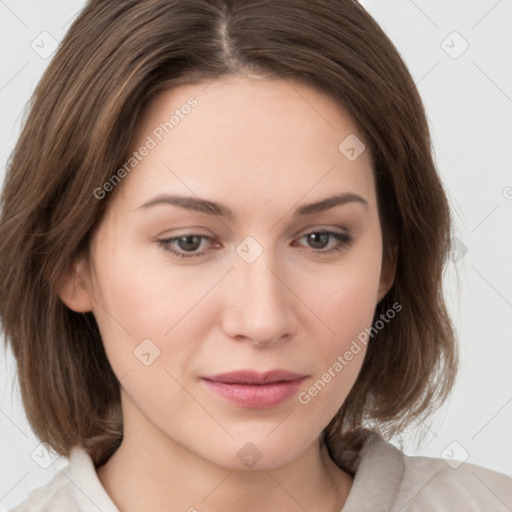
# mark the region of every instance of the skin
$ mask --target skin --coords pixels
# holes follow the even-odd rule
[[[63,284],[60,297],[72,310],[94,312],[110,363],[120,383],[125,434],[121,446],[97,474],[120,511],[160,510],[257,511],[340,511],[354,479],[335,465],[319,441],[319,435],[340,408],[356,379],[365,355],[364,347],[308,404],[301,404],[296,394],[282,404],[265,410],[240,407],[211,392],[199,377],[241,369],[285,369],[307,375],[299,391],[307,391],[348,348],[360,332],[371,326],[375,307],[392,285],[395,269],[382,266],[382,235],[369,150],[350,162],[337,148],[350,133],[365,140],[349,114],[330,98],[309,86],[281,79],[267,79],[239,75],[165,91],[151,101],[137,125],[132,150],[142,147],[153,130],[193,95],[199,104],[121,181],[91,242],[89,260],[79,259],[74,266],[74,277]],[[163,204],[144,209],[139,206],[160,193],[193,195],[223,203],[239,216],[233,220]],[[368,205],[352,202],[294,220],[292,213],[298,206],[349,191],[364,198]],[[195,249],[176,241],[169,245],[177,251],[203,253],[200,257],[180,258],[167,253],[156,241],[189,234],[212,236],[216,241],[202,240]],[[353,241],[338,252],[315,254],[314,250],[327,250],[339,244],[334,237],[318,242],[307,235],[323,229],[349,234]],[[151,339],[161,354],[147,367],[133,355],[143,339]],[[235,250],[250,235],[264,251],[250,264]],[[249,469],[236,454],[248,442],[261,454],[261,459]]]

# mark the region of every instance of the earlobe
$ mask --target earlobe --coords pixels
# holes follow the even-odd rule
[[[86,267],[84,259],[80,258],[68,270],[64,271],[59,285],[58,294],[60,298],[68,308],[76,312],[83,313],[92,311],[93,307],[93,301],[88,289],[87,283],[89,282],[89,277],[86,272]]]
[[[381,272],[379,285],[377,302],[380,302],[390,290],[394,282],[396,273],[397,251],[397,247],[398,246],[394,245],[389,258],[384,258],[383,261]]]

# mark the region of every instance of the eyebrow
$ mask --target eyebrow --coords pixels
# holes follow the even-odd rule
[[[237,217],[236,213],[228,207],[220,203],[198,197],[169,194],[159,194],[141,205],[139,208],[148,208],[160,204],[176,206],[185,209],[222,217],[232,221],[236,221]],[[362,197],[356,194],[349,192],[330,196],[318,201],[300,206],[295,211],[293,215],[294,218],[302,217],[328,210],[337,206],[352,203],[359,203],[368,209],[368,202]]]

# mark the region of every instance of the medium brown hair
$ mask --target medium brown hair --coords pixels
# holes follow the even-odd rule
[[[398,302],[403,310],[370,340],[361,370],[348,398],[324,431],[329,444],[337,443],[368,425],[388,438],[429,414],[445,400],[455,380],[457,361],[455,337],[442,292],[442,274],[449,253],[451,226],[449,205],[432,158],[430,137],[424,109],[414,82],[394,46],[375,21],[355,0],[90,0],[73,23],[33,94],[21,135],[10,158],[1,200],[0,251],[0,312],[6,344],[11,346],[17,363],[21,394],[27,416],[35,434],[65,456],[76,443],[84,445],[97,465],[102,465],[119,445],[123,434],[119,385],[107,359],[93,313],[76,313],[67,308],[58,296],[58,283],[78,256],[88,252],[90,240],[113,195],[98,200],[93,193],[126,162],[133,132],[143,108],[156,93],[176,86],[210,80],[226,75],[252,73],[306,83],[329,95],[350,112],[360,129],[372,157],[383,238],[383,261],[397,263],[394,284],[376,308],[374,321]]]

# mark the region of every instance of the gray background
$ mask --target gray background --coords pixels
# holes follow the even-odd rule
[[[512,475],[512,371],[512,278],[510,268],[512,260],[512,140],[512,0],[445,1],[441,0],[363,0],[363,4],[390,36],[408,65],[426,105],[433,138],[436,160],[451,203],[456,229],[452,259],[446,273],[446,293],[461,343],[461,367],[458,382],[447,405],[429,421],[423,445],[417,446],[414,428],[392,442],[411,454],[442,457],[455,469],[464,460]],[[1,124],[0,164],[3,178],[7,159],[19,134],[24,106],[51,57],[43,54],[51,49],[51,37],[59,42],[84,2],[65,0],[42,2],[23,0],[0,0],[0,90]],[[27,422],[20,404],[12,356],[0,351],[0,509],[6,510],[23,500],[30,490],[48,481],[67,460],[53,458],[40,447]]]

